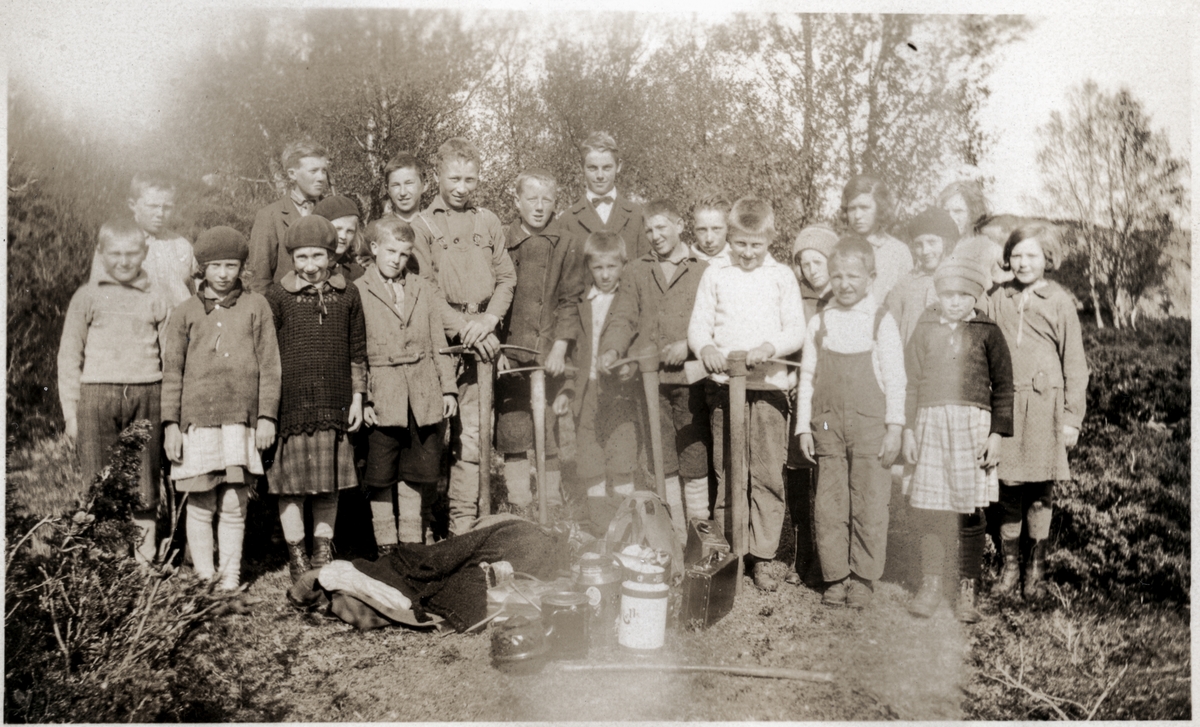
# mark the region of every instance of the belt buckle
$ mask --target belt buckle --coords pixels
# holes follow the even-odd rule
[[[480,313],[479,305],[476,303],[468,303],[465,307],[465,312],[470,315],[474,315]]]

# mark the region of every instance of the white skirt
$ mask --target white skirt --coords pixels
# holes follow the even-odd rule
[[[183,435],[182,462],[171,469],[171,479],[176,482],[215,472],[224,473],[229,467],[243,467],[251,474],[262,475],[264,471],[260,454],[255,444],[255,429],[242,424],[228,424],[217,427],[202,427],[191,426]]]

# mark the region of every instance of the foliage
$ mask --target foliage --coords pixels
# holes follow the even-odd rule
[[[1170,262],[1165,253],[1179,219],[1186,218],[1188,161],[1173,155],[1165,131],[1154,131],[1140,101],[1125,87],[1112,94],[1102,91],[1094,81],[1088,81],[1070,92],[1066,114],[1056,111],[1038,131],[1043,141],[1037,159],[1052,213],[1078,221],[1082,229],[1074,241],[1085,251],[1090,292],[1098,326],[1103,326],[1099,303],[1103,299],[1117,328],[1134,324],[1137,303],[1149,288],[1160,282]]]
[[[5,663],[5,722],[104,722],[176,720],[194,696],[204,694],[206,682],[182,680],[174,664],[196,627],[221,606],[202,583],[178,579],[170,570],[138,566],[129,554],[138,534],[130,513],[136,503],[140,454],[149,436],[149,423],[142,420],[123,432],[114,450],[114,460],[72,508],[38,519],[10,501],[6,511]],[[71,481],[43,481],[42,486],[71,490]],[[44,547],[34,548],[35,537]]]
[[[1091,371],[1087,412],[1078,447],[1071,453],[1073,480],[1059,484],[1056,497],[1055,548],[1049,562],[1058,580],[1074,584],[1085,593],[1099,592],[1114,600],[1189,603],[1190,582],[1190,328],[1187,321],[1173,319],[1163,322],[1149,322],[1136,332],[1086,328],[1085,346]]]

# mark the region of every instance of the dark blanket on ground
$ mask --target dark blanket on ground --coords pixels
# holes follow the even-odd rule
[[[512,564],[514,570],[547,580],[567,567],[569,550],[565,535],[557,536],[530,522],[513,519],[444,540],[432,545],[402,544],[389,557],[371,561],[359,559],[352,562],[358,570],[401,591],[413,601],[412,607],[418,618],[423,618],[426,611],[439,615],[460,632],[483,619],[487,611],[487,587],[485,575],[479,564],[506,561]]]

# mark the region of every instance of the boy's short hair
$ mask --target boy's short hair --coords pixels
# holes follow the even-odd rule
[[[723,193],[715,192],[701,197],[693,204],[692,211],[693,216],[698,212],[704,210],[716,210],[721,212],[728,218],[732,209],[732,205],[728,200]]]
[[[611,153],[615,161],[620,162],[619,150],[613,136],[606,132],[592,132],[584,141],[580,147],[580,155],[581,163],[590,152],[607,152]]]
[[[385,187],[392,173],[401,169],[414,169],[420,177],[424,177],[425,170],[425,166],[416,156],[411,153],[406,151],[402,151],[391,158],[382,170]]]
[[[848,181],[843,190],[840,210],[843,218],[846,218],[847,208],[852,200],[864,194],[872,195],[876,205],[875,227],[882,230],[893,222],[895,210],[895,198],[887,184],[877,177],[866,174],[854,176]]]
[[[103,251],[110,242],[137,238],[144,246],[147,240],[147,233],[140,228],[132,218],[126,218],[122,217],[104,222],[99,229],[97,237],[97,249]]]
[[[307,138],[293,141],[286,145],[283,150],[280,158],[282,166],[285,171],[298,168],[302,159],[311,157],[328,159],[328,153],[326,149],[315,141]]]
[[[744,197],[737,200],[732,207],[728,221],[731,236],[736,233],[745,236],[765,238],[769,240],[773,239],[775,235],[774,217],[773,210],[769,202],[753,197]]]
[[[471,162],[481,167],[481,157],[478,148],[466,138],[460,137],[453,137],[442,144],[434,156],[434,167],[440,171],[448,161],[454,161]]]
[[[829,256],[829,265],[832,266],[834,260],[855,258],[860,260],[864,265],[869,273],[876,273],[876,265],[874,249],[867,239],[857,234],[849,234],[841,236]]]
[[[643,219],[648,220],[652,217],[659,216],[666,216],[677,223],[683,222],[683,218],[677,207],[671,200],[664,198],[658,198],[645,205],[643,209]]]
[[[158,189],[172,192],[176,192],[176,184],[174,179],[166,173],[158,171],[143,171],[135,174],[132,178],[130,185],[129,198],[136,201],[149,189]]]
[[[553,187],[557,194],[557,181],[553,173],[546,169],[542,168],[535,168],[521,172],[516,179],[514,189],[515,194],[519,195],[522,193],[525,183],[531,180],[537,181],[547,185]]]
[[[398,241],[411,243],[415,242],[415,232],[410,224],[396,217],[388,216],[376,220],[370,223],[366,230],[366,236],[369,242],[382,245],[384,234]]]
[[[589,264],[594,258],[602,255],[617,254],[622,262],[627,262],[627,249],[624,239],[617,233],[605,231],[598,231],[590,234],[586,239],[583,246],[583,252],[585,263]]]

